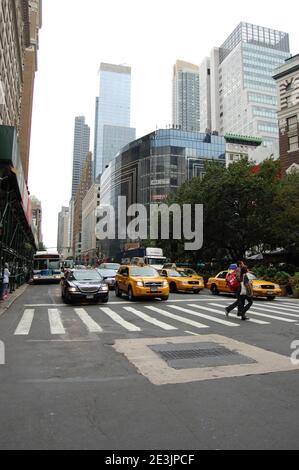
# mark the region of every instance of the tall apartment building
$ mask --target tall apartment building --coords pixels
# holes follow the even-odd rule
[[[97,219],[96,210],[100,203],[100,185],[95,182],[90,188],[82,202],[82,244],[81,248],[82,256],[84,260],[85,264],[90,264],[94,265],[97,259],[100,252],[100,241],[96,237],[96,225]]]
[[[85,116],[80,116],[75,118],[74,135],[73,160],[72,187],[72,198],[74,198],[78,189],[86,157],[89,151],[90,143],[90,130],[89,126],[85,122]]]
[[[136,135],[136,130],[130,127],[131,99],[131,68],[127,66],[101,63],[100,68],[100,91],[99,96],[96,100],[95,144],[94,149],[94,179],[96,179],[115,156],[120,149],[131,141],[135,139]]]
[[[202,62],[199,67],[199,73],[200,95],[200,132],[206,132],[207,130],[211,130],[211,73],[210,58],[206,57]]]
[[[62,207],[61,211],[58,215],[58,222],[57,245],[57,249],[59,253],[63,255],[64,259],[68,258],[71,254],[70,239],[70,216],[69,207]]]
[[[297,55],[286,60],[284,64],[274,71],[274,78],[277,82],[278,100],[279,140],[280,146],[280,157],[283,171],[286,172],[293,168],[299,171],[299,53]]]
[[[0,0],[0,175],[1,179],[0,198],[0,212],[2,216],[1,223],[4,227],[0,239],[0,272],[1,274],[4,262],[8,262],[12,270],[25,263],[30,270],[33,254],[38,244],[36,225],[32,223],[32,213],[27,182],[28,172],[29,151],[34,73],[36,68],[36,57],[38,45],[38,31],[41,26],[41,0]],[[29,59],[31,49],[34,50],[35,58],[33,65]]]
[[[42,232],[42,208],[41,201],[36,198],[35,196],[31,196],[30,198],[32,215],[32,222],[35,228],[37,237],[38,243],[42,243],[43,239]]]
[[[16,127],[18,136],[22,164],[26,183],[28,179],[29,156],[33,95],[35,74],[37,66],[38,34],[42,24],[42,12],[40,0],[30,0],[26,1],[16,0],[2,0],[0,3],[0,124],[10,125]]]
[[[173,125],[187,131],[200,131],[200,99],[199,94],[200,90],[199,81],[199,67],[193,64],[179,60],[178,60],[174,66],[173,73],[173,81],[172,90],[173,94],[172,109],[172,121]]]
[[[83,168],[82,174],[80,180],[79,186],[76,193],[74,200],[73,227],[73,232],[72,234],[73,238],[72,242],[73,248],[73,254],[76,260],[82,260],[81,254],[82,236],[82,202],[86,195],[92,184],[92,154],[93,153],[89,152],[86,157]]]
[[[247,23],[241,22],[225,41],[220,48],[214,48],[210,57],[210,80],[211,128],[221,134],[232,133],[263,138],[263,145],[269,147],[269,152],[278,157],[277,95],[275,82],[272,77],[274,69],[284,63],[285,59],[290,58],[289,45],[289,37],[287,33]],[[203,98],[205,94],[202,89],[206,84],[200,84]]]

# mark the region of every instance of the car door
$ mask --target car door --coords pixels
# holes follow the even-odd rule
[[[226,271],[219,273],[217,277],[217,286],[219,291],[222,292],[230,292],[230,290],[228,286],[227,287],[226,279],[227,271]]]
[[[125,268],[123,267],[121,268],[120,268],[116,276],[116,278],[119,290],[123,291],[124,287],[122,286],[124,286],[123,277],[123,273]]]

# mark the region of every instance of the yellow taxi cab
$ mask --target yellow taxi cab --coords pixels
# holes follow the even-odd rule
[[[269,300],[274,300],[276,296],[281,296],[282,292],[280,286],[272,282],[259,279],[257,279],[255,275],[251,273],[247,273],[248,277],[251,282],[253,291],[253,297],[265,297]],[[223,293],[233,293],[229,286],[227,285],[226,280],[226,276],[228,273],[228,271],[222,271],[214,277],[209,278],[207,285],[207,287],[211,292],[212,294],[217,295],[222,292]]]
[[[117,297],[121,297],[123,293],[127,295],[130,301],[136,298],[141,297],[159,298],[164,301],[168,299],[169,295],[169,285],[166,279],[162,278],[154,268],[148,266],[130,265],[120,267],[116,275],[115,282],[115,293]]]
[[[180,272],[175,269],[161,269],[161,275],[164,279],[166,278],[169,284],[170,292],[186,291],[190,292],[191,291],[197,294],[205,286],[201,284],[199,280],[186,275],[184,272]]]
[[[177,268],[175,269],[179,272],[182,272],[193,279],[195,279],[199,281],[200,290],[204,289],[204,281],[203,277],[199,275],[196,271],[190,268]]]

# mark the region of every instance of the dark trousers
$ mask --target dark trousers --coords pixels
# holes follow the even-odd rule
[[[246,295],[240,295],[239,298],[239,305],[238,309],[242,315],[242,316],[245,315],[248,310],[249,310],[253,303],[253,301],[251,297]],[[246,300],[247,302],[246,307],[245,304]]]
[[[242,309],[242,304],[240,302],[240,294],[241,288],[239,287],[236,293],[237,297],[237,300],[233,303],[227,307],[227,309],[228,313],[232,311],[233,310],[238,307],[238,315],[241,315]]]

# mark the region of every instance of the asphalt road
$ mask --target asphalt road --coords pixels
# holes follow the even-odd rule
[[[290,360],[292,342],[299,339],[299,301],[293,299],[257,300],[249,314],[251,321],[242,322],[235,315],[225,318],[224,307],[234,299],[228,296],[211,296],[208,291],[200,294],[172,294],[168,302],[154,301],[128,302],[126,298],[118,299],[111,293],[109,303],[104,305],[64,305],[61,300],[59,286],[55,285],[30,286],[0,318],[0,338],[5,348],[5,364],[0,365],[0,449],[103,449],[107,450],[212,449],[298,449],[299,383],[299,369]]]

